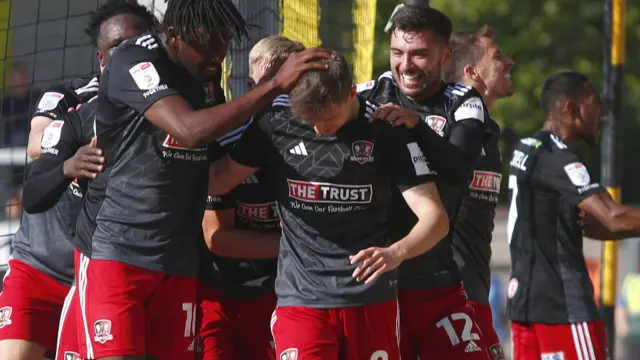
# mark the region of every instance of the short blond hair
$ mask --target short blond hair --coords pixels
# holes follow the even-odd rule
[[[280,35],[273,35],[262,39],[254,45],[249,54],[249,76],[254,79],[256,69],[260,67],[264,68],[267,75],[273,75],[282,65],[291,53],[298,52],[305,49],[303,44]]]

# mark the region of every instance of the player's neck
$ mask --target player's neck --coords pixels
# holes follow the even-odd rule
[[[573,146],[580,142],[580,139],[575,139],[572,135],[572,131],[569,126],[558,120],[554,120],[548,117],[545,121],[541,130],[550,132],[556,136],[565,143],[569,147]]]
[[[407,95],[407,98],[414,102],[419,103],[428,99],[435,95],[442,87],[443,83],[444,82],[441,81],[434,83],[427,86],[424,91],[423,91],[419,94],[413,97]]]
[[[462,82],[464,85],[472,87],[482,94],[482,99],[488,111],[491,112],[494,107],[497,100],[495,97],[488,92],[486,87],[480,82],[474,81],[465,77]]]

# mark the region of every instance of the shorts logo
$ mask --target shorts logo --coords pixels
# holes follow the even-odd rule
[[[564,352],[557,352],[555,353],[545,353],[541,354],[541,360],[563,360],[565,359]]]
[[[182,145],[174,138],[171,135],[167,134],[167,136],[163,144],[165,147],[174,149],[185,150],[198,151],[202,151],[207,150],[207,148],[189,149]]]
[[[501,183],[502,175],[498,173],[487,171],[474,171],[473,181],[470,186],[470,189],[498,193],[500,192],[500,187]]]
[[[358,204],[367,204],[371,202],[373,190],[371,185],[347,185],[327,183],[306,182],[287,179],[289,190],[289,197],[306,202],[319,203],[335,203]]]
[[[465,353],[475,352],[482,351],[482,347],[481,349],[472,339],[465,348]]]
[[[512,278],[509,283],[508,286],[508,290],[507,295],[509,299],[513,298],[515,295],[517,291],[518,287],[518,281],[516,278]]]
[[[11,317],[12,311],[12,307],[3,307],[1,308],[0,309],[0,328],[4,328],[4,327],[12,324]]]
[[[160,84],[160,76],[151,62],[142,62],[135,65],[129,69],[130,74],[134,80],[137,86],[142,90],[150,90],[156,87]]]
[[[64,121],[59,120],[55,120],[50,123],[45,129],[41,142],[41,148],[50,148],[58,144],[61,137],[61,134],[64,123]]]
[[[576,186],[581,187],[588,185],[590,182],[590,177],[586,167],[581,163],[575,162],[565,166],[564,169],[572,183]]]
[[[445,135],[444,134],[444,129],[446,125],[447,121],[444,117],[433,115],[431,116],[426,116],[425,120],[427,124],[430,128],[441,136]]]
[[[111,334],[112,324],[110,320],[103,319],[97,320],[94,324],[94,328],[95,334],[94,341],[99,342],[103,344],[110,340],[113,340],[113,335]]]
[[[494,344],[489,347],[490,352],[494,360],[503,360],[505,359],[503,350],[500,344]]]
[[[205,84],[203,84],[203,89],[205,97],[205,98],[204,102],[209,105],[213,104],[214,100],[215,102],[215,97],[214,86],[213,82],[208,82]]]
[[[74,352],[72,352],[68,351],[64,353],[64,360],[82,360],[79,354]]]
[[[298,349],[296,348],[291,348],[284,350],[280,355],[280,360],[297,360],[298,358]]]
[[[350,159],[352,161],[357,161],[360,165],[368,162],[372,162],[374,159],[372,155],[374,147],[374,143],[373,142],[361,140],[362,141],[357,141],[352,143],[352,150],[353,154]]]
[[[238,201],[237,214],[242,217],[250,220],[264,222],[278,220],[277,207],[276,202],[273,202],[261,204],[251,204],[243,203]]]

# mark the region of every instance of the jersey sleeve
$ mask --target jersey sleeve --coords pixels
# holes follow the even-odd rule
[[[606,191],[600,184],[592,180],[587,167],[582,163],[577,155],[568,151],[557,151],[550,154],[539,160],[539,175],[542,182],[546,185],[558,192],[574,205],[578,205],[582,201],[592,195]]]
[[[43,212],[53,207],[58,201],[72,180],[64,177],[63,168],[64,162],[73,156],[78,149],[83,145],[78,142],[81,137],[78,119],[74,116],[72,119],[56,120],[49,124],[45,129],[41,145],[41,157],[33,163],[23,189],[23,206],[28,213]]]
[[[179,93],[168,84],[171,76],[167,61],[156,49],[159,45],[154,37],[149,36],[148,38],[142,37],[123,44],[115,50],[109,66],[109,73],[106,86],[107,97],[115,103],[123,104],[139,112],[143,113],[156,102],[165,97]],[[106,91],[103,86],[101,91]]]
[[[260,129],[259,122],[263,119],[257,119],[253,118],[250,122],[231,150],[230,156],[233,160],[242,165],[253,168],[259,168],[267,165],[269,161],[269,156],[271,144],[267,136],[261,128]]]
[[[76,95],[73,89],[69,88],[66,84],[61,83],[49,87],[37,101],[37,108],[32,117],[43,116],[53,120],[57,120],[67,113],[67,110],[72,107],[76,107],[80,103],[80,99]]]
[[[395,127],[386,131],[384,152],[385,165],[389,167],[397,187],[402,192],[421,184],[435,181],[437,175],[431,168],[419,145],[409,130],[403,127]]]

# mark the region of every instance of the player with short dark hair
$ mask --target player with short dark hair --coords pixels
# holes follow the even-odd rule
[[[276,197],[283,226],[276,283],[278,304],[271,323],[278,357],[282,359],[400,359],[397,338],[396,267],[404,260],[416,256],[434,246],[448,230],[447,220],[434,184],[430,182],[434,176],[414,139],[405,128],[391,128],[386,122],[369,122],[375,107],[356,95],[348,65],[341,55],[334,60],[321,60],[329,66],[327,71],[305,73],[291,92],[291,99],[276,99],[271,109],[247,128],[229,156],[224,157],[213,168],[210,181],[221,191],[230,189],[260,168],[267,168]],[[387,229],[387,206],[391,198],[393,184],[397,186],[420,220],[408,235],[391,245]],[[307,106],[311,96],[317,96],[325,107]],[[291,114],[292,109],[304,119]],[[328,90],[339,92],[338,97]]]
[[[7,324],[0,331],[1,337],[29,340],[25,342],[18,340],[0,341],[0,358],[19,359],[41,358],[46,349],[48,358],[56,355],[58,360],[66,359],[70,356],[78,356],[79,347],[75,330],[75,308],[72,304],[75,292],[73,247],[71,243],[75,232],[75,224],[82,202],[83,190],[81,184],[100,170],[102,160],[99,149],[90,143],[93,132],[93,109],[92,105],[74,115],[66,112],[96,97],[98,84],[96,76],[87,83],[85,78],[57,84],[41,98],[32,123],[44,120],[49,124],[42,129],[32,126],[29,146],[39,146],[33,157],[42,157],[33,164],[24,188],[23,205],[26,211],[21,221],[21,226],[13,241],[14,250],[10,274],[5,281],[5,288],[0,298],[9,302],[11,325]],[[91,23],[99,28],[101,21],[110,21],[110,28],[100,28],[102,38],[112,44],[126,34],[132,36],[151,29],[143,26],[134,30],[133,23],[151,24],[152,14],[132,0],[110,0],[91,15]],[[111,18],[112,10],[121,15],[116,19]]]
[[[205,241],[209,249],[204,251],[200,261],[199,314],[201,321],[199,332],[203,360],[234,360],[239,359],[272,360],[276,358],[269,324],[276,302],[274,289],[281,228],[275,200],[266,169],[262,169],[245,179],[237,188],[226,194],[208,197],[203,223]],[[279,69],[291,53],[304,50],[304,45],[282,36],[272,36],[259,40],[249,53],[250,74],[249,89],[270,79]],[[218,139],[216,156],[221,157],[230,151],[250,123],[247,123]],[[282,100],[287,98],[283,95],[276,99]],[[217,190],[213,186],[212,195]]]
[[[157,21],[154,15],[144,6],[133,0],[110,0],[91,13],[88,25],[84,32],[90,37],[92,43],[97,49],[97,55],[101,72],[109,60],[111,53],[116,46],[124,40],[153,29]],[[53,121],[57,120],[60,115],[81,106],[97,94],[99,84],[98,79],[99,75],[62,82],[53,85],[43,94],[38,102],[38,108],[31,122],[29,140],[27,151],[30,158],[35,159],[39,158],[40,142],[44,129]]]
[[[453,243],[454,257],[461,271],[464,287],[470,303],[475,311],[475,319],[482,332],[485,343],[496,360],[504,357],[498,336],[493,328],[493,319],[489,302],[489,295],[491,280],[490,264],[492,235],[494,227],[495,209],[497,205],[502,177],[502,162],[499,145],[500,126],[490,115],[484,118],[487,126],[481,154],[473,170],[473,175],[468,185],[468,192],[461,204],[453,230]],[[514,63],[498,46],[493,37],[493,30],[487,26],[483,26],[478,29],[454,34],[450,41],[452,49],[452,60],[444,72],[444,81],[461,83],[477,89],[482,95],[489,112],[498,100],[512,95],[511,71]]]
[[[135,359],[152,356],[160,360],[192,357],[196,347],[196,280],[198,269],[198,251],[203,241],[201,223],[206,201],[210,143],[238,126],[280,94],[288,91],[302,73],[310,69],[325,70],[322,64],[307,62],[314,58],[332,56],[323,49],[311,49],[289,58],[274,78],[232,102],[216,105],[224,100],[217,95],[215,84],[230,41],[247,36],[247,24],[230,0],[168,0],[161,32],[157,36],[150,33],[124,41],[114,49],[111,60],[102,74],[95,123],[97,146],[105,152],[105,169],[89,185],[78,221],[76,236],[82,254],[78,271],[80,305],[87,341],[87,358]]]
[[[597,360],[606,358],[606,338],[604,324],[601,320],[594,299],[594,292],[583,253],[583,234],[594,239],[618,239],[626,237],[637,237],[640,233],[640,210],[615,203],[605,188],[592,179],[585,165],[571,148],[583,140],[592,146],[596,144],[599,136],[598,125],[607,112],[606,105],[601,102],[598,92],[584,75],[573,72],[562,72],[549,77],[543,85],[540,104],[546,116],[542,129],[534,136],[522,139],[515,148],[510,162],[509,183],[510,208],[507,228],[511,254],[511,279],[508,286],[508,314],[512,322],[514,358],[526,360],[560,358],[568,360]]]
[[[449,217],[451,231],[438,245],[426,253],[403,263],[399,270],[399,293],[402,359],[430,358],[436,354],[441,358],[488,359],[488,354],[482,335],[477,326],[473,310],[468,304],[459,269],[453,257],[452,246],[453,227],[460,204],[468,186],[471,171],[481,153],[488,115],[480,94],[469,85],[442,82],[441,75],[451,58],[450,40],[452,29],[451,21],[444,13],[432,8],[405,5],[397,8],[387,27],[391,38],[390,51],[391,71],[385,73],[376,81],[369,81],[358,86],[361,94],[371,102],[382,104],[373,118],[384,118],[395,126],[403,124],[411,128],[423,152],[439,176],[437,183],[439,192]],[[410,231],[416,220],[401,197],[395,196],[388,211],[392,238],[399,239]]]

